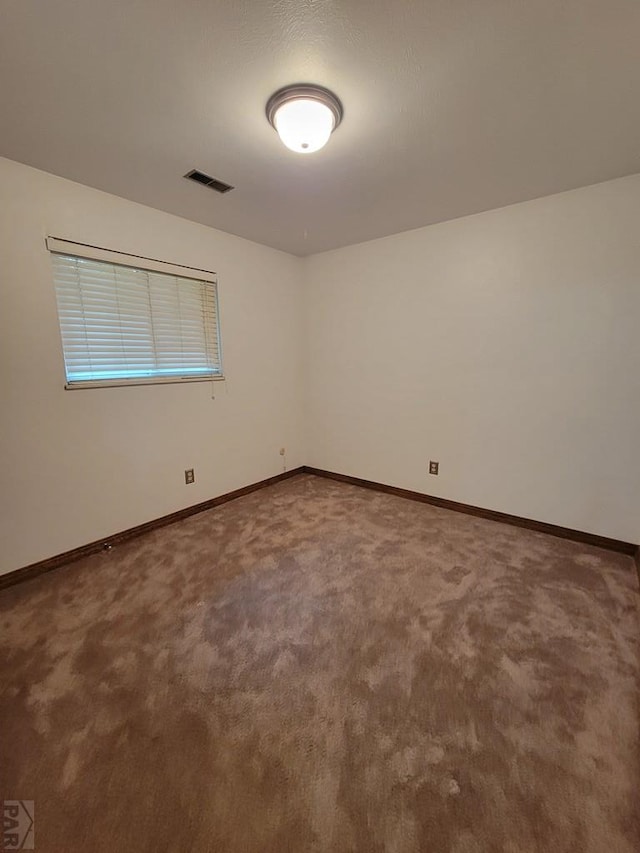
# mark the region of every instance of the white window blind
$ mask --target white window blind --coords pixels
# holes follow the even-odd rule
[[[163,263],[140,260],[141,265],[132,265],[133,257],[96,249],[95,254],[108,255],[122,259],[125,263],[68,253],[60,249],[70,246],[88,255],[93,253],[91,248],[49,239],[48,245],[52,252],[54,277],[68,388],[152,382],[170,382],[222,378],[217,299],[217,285],[213,274],[167,264],[168,272],[161,271]],[[185,275],[175,274],[184,269]]]

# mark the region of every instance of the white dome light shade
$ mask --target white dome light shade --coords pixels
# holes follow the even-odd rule
[[[333,131],[342,119],[342,106],[334,94],[321,87],[306,85],[298,85],[281,89],[272,96],[267,105],[267,117],[278,133],[285,146],[296,153],[308,154],[320,150],[328,141]]]
[[[281,140],[287,148],[299,153],[311,153],[317,151],[326,145],[334,128],[334,116],[330,109],[324,104],[315,100],[302,99],[287,101],[275,111],[274,123]]]

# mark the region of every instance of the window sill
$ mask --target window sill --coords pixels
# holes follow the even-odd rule
[[[179,384],[201,382],[223,381],[225,377],[219,374],[214,375],[193,377],[154,377],[124,380],[124,379],[85,381],[80,381],[68,383],[64,386],[65,390],[74,390],[91,389],[111,387],[124,387],[144,385],[171,384]]]

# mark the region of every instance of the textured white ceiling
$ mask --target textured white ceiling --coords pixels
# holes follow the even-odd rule
[[[109,192],[301,255],[364,240],[640,171],[640,1],[632,0],[234,0],[3,0],[0,16],[0,154]],[[317,82],[334,90],[344,102],[345,119],[325,150],[307,157],[286,151],[265,119],[264,106],[273,90],[293,82]],[[193,166],[237,187],[224,197],[181,178]]]

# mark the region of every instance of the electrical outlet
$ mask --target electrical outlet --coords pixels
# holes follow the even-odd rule
[[[439,462],[437,461],[430,461],[429,464],[429,474],[434,475],[438,475],[439,473]]]
[[[194,469],[190,469],[185,469],[185,484],[193,484],[195,481]]]

